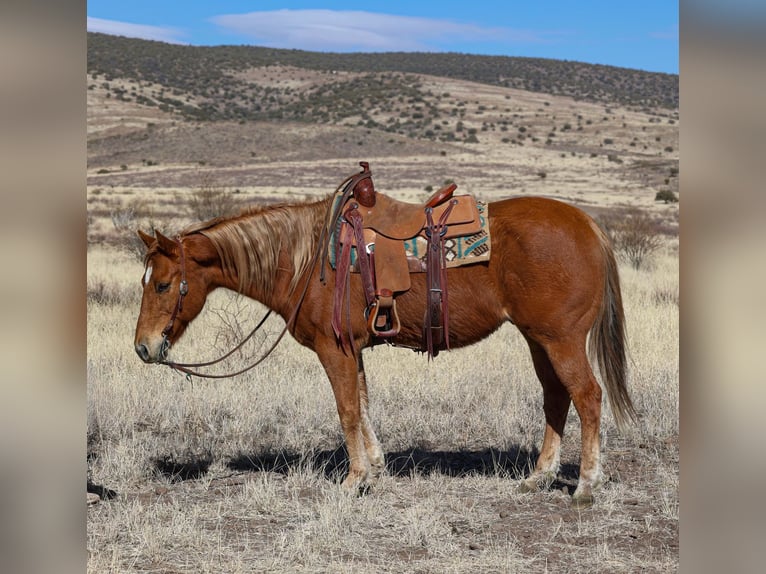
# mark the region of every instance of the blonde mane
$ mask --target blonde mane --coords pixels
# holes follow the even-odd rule
[[[238,277],[238,291],[243,292],[248,286],[254,286],[258,292],[272,291],[278,270],[280,251],[285,250],[291,261],[293,274],[289,288],[291,293],[311,261],[330,199],[329,197],[317,202],[297,204],[285,204],[263,207],[249,207],[232,217],[221,217],[189,226],[182,231],[181,236],[199,232],[212,242],[221,260],[224,273]]]

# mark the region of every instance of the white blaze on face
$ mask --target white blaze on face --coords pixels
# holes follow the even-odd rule
[[[145,274],[143,280],[144,285],[147,285],[150,279],[152,272],[153,268],[151,264],[148,264],[146,268]]]

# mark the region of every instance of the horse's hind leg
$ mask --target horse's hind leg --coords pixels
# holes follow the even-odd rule
[[[382,449],[370,421],[368,413],[368,398],[366,378],[361,353],[359,354],[357,374],[360,402],[361,429],[368,460],[370,464],[370,474],[369,478],[372,483],[379,478],[383,471],[385,463]]]
[[[545,347],[549,361],[562,385],[566,388],[578,413],[581,423],[581,456],[579,481],[573,497],[573,503],[577,506],[587,506],[593,503],[593,489],[601,482],[600,455],[600,424],[602,391],[593,373],[586,354],[584,338],[573,337],[563,342],[547,343]]]
[[[541,451],[532,474],[521,483],[520,490],[524,492],[536,491],[541,488],[548,488],[555,478],[559,468],[561,441],[571,401],[568,391],[562,384],[548,358],[547,354],[543,348],[534,341],[527,339],[531,353],[536,373],[543,387],[544,410],[546,423],[545,432]]]

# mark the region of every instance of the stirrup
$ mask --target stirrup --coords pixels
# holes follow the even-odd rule
[[[393,299],[393,294],[388,289],[382,289],[375,299],[365,311],[367,322],[368,331],[375,336],[380,337],[392,337],[398,334],[400,330],[400,323],[396,307],[396,303]]]

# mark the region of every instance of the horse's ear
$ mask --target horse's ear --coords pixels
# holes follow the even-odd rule
[[[162,234],[158,231],[155,231],[156,237],[158,244],[160,252],[170,256],[177,254],[178,249],[177,244],[174,240],[167,237]]]
[[[155,242],[155,238],[139,229],[137,232],[139,236],[148,249],[149,248],[150,248],[153,243]]]
[[[190,258],[203,266],[208,266],[214,264],[219,260],[219,256],[218,252],[210,240],[202,234],[195,233],[185,236],[185,245],[189,247],[187,252]]]

